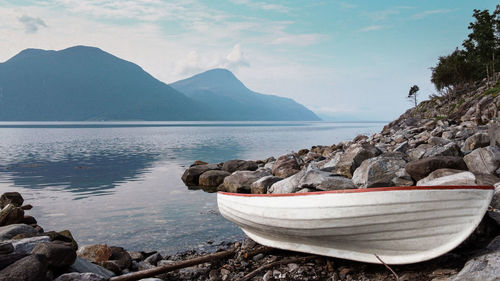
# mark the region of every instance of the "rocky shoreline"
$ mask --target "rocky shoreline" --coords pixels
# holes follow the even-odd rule
[[[434,281],[483,280],[500,280],[500,215],[494,208],[500,209],[500,127],[495,119],[499,116],[500,102],[499,91],[492,91],[480,83],[466,92],[456,93],[426,101],[389,124],[379,133],[369,136],[358,136],[352,140],[329,146],[316,146],[278,157],[257,161],[234,160],[213,164],[197,161],[185,171],[181,179],[189,186],[198,186],[208,191],[222,191],[252,193],[273,193],[310,192],[336,189],[365,188],[385,186],[438,185],[495,185],[495,194],[491,210],[471,236],[453,251],[429,261],[408,265],[390,266],[394,273],[383,265],[363,263],[280,250],[264,247],[248,239],[217,244],[217,253],[229,253],[223,258],[210,260],[149,278],[132,280],[309,280],[430,280]],[[156,252],[132,252],[120,247],[101,244],[79,246],[68,230],[57,232],[44,230],[33,217],[26,214],[31,208],[16,191],[0,196],[0,280],[48,280],[65,281],[74,280],[103,281],[158,267],[167,267],[210,254],[193,251],[188,251],[169,256]]]
[[[371,136],[360,135],[352,140],[328,146],[316,146],[265,160],[249,161],[237,159],[219,163],[207,163],[197,160],[183,173],[182,180],[188,186],[197,186],[208,192],[218,191],[261,194],[327,191],[330,190],[398,186],[467,185],[495,185],[495,193],[491,210],[500,208],[500,124],[497,119],[500,113],[500,83],[488,88],[484,81],[440,97],[434,97],[405,112],[401,117],[385,126],[382,131]],[[499,229],[500,217],[497,211],[489,211],[487,215],[468,243],[475,239],[490,240],[500,234]],[[500,253],[493,245],[484,249],[485,244],[480,243],[472,247],[479,251],[487,249],[494,252],[495,257],[488,265],[494,274],[481,280],[496,280],[500,275],[499,257]],[[481,228],[488,229],[489,236],[479,230]],[[470,280],[480,280],[472,276]]]

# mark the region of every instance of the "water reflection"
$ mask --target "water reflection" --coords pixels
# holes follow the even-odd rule
[[[70,229],[81,244],[105,243],[122,246],[130,250],[161,249],[172,252],[194,247],[208,247],[205,242],[212,239],[216,244],[222,241],[232,240],[242,235],[241,231],[235,226],[216,214],[217,206],[215,194],[186,189],[180,178],[185,168],[195,160],[217,163],[231,159],[263,159],[314,145],[327,145],[350,139],[361,133],[368,135],[380,130],[383,124],[338,124],[333,123],[289,124],[191,124],[184,126],[153,123],[149,125],[133,126],[96,125],[46,124],[41,127],[36,124],[13,125],[0,124],[0,192],[19,191],[34,208],[29,213],[36,217],[41,225],[48,230]]]
[[[81,199],[90,196],[95,196],[108,194],[112,193],[114,188],[119,184],[128,181],[134,181],[149,170],[157,159],[156,153],[124,153],[117,151],[111,151],[95,151],[93,155],[77,154],[70,154],[65,157],[56,160],[36,159],[33,161],[26,160],[10,164],[0,169],[5,173],[4,177],[16,186],[35,189],[52,188],[61,188],[67,191],[78,193],[78,196],[74,199]]]

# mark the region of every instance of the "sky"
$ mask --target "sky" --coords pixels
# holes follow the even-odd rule
[[[461,45],[469,32],[467,26],[472,20],[473,9],[495,9],[496,1],[427,0],[413,1],[347,1],[211,0],[185,0],[173,1],[151,0],[56,0],[22,1],[0,0],[0,62],[4,62],[26,48],[59,50],[78,45],[94,46],[121,58],[135,63],[161,81],[170,83],[213,68],[228,68],[250,89],[257,92],[292,98],[318,114],[325,120],[393,120],[413,105],[406,98],[410,87],[415,84],[420,87],[419,99],[423,100],[437,92],[430,82],[431,68],[435,65],[439,56],[446,55]]]

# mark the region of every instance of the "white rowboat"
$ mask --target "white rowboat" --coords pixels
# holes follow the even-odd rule
[[[219,192],[217,196],[220,213],[228,220],[238,225],[253,240],[263,245],[283,249],[372,263],[380,263],[375,254],[388,264],[405,264],[425,261],[439,256],[453,249],[466,239],[478,225],[486,212],[493,194],[493,186],[417,186],[415,187],[395,187],[339,190],[322,192],[283,194],[242,194]]]

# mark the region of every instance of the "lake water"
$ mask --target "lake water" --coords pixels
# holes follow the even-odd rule
[[[328,145],[351,139],[359,134],[370,135],[381,130],[384,123],[273,122],[72,122],[0,122],[0,192],[17,191],[23,195],[25,202],[35,207],[27,213],[33,215],[45,230],[70,230],[81,245],[100,243],[121,246],[129,250],[159,250],[169,253],[190,249],[210,250],[212,246],[207,242],[212,240],[214,245],[224,241],[230,241],[243,237],[243,233],[235,226],[225,220],[217,212],[216,195],[198,190],[188,190],[180,179],[183,172],[195,159],[213,163],[236,159],[256,160],[279,155],[316,145]]]

